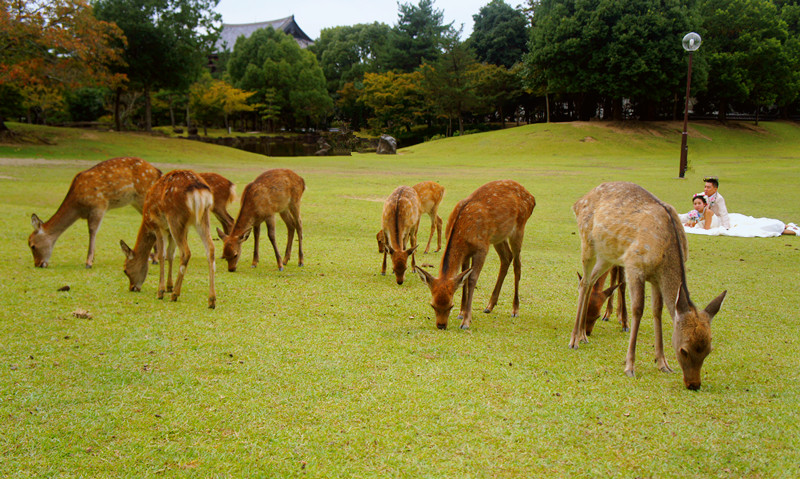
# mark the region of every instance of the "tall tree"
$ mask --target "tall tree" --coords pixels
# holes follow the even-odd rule
[[[474,24],[473,31],[468,40],[468,45],[475,51],[479,61],[510,68],[516,63],[522,61],[522,57],[528,50],[528,21],[524,13],[511,7],[502,0],[493,0],[485,6],[481,8],[478,14],[473,15]]]
[[[109,69],[111,65],[121,62],[121,50],[115,46],[115,42],[124,43],[122,33],[114,24],[96,20],[90,7],[84,0],[56,0],[16,1],[0,0],[0,87],[0,104],[9,105],[14,97],[19,98],[20,89],[27,86],[40,86],[50,90],[72,89],[84,85],[100,85],[121,82],[124,78],[113,74]],[[3,119],[4,108],[0,108],[0,132],[8,131]]]
[[[235,43],[228,65],[228,71],[235,87],[255,93],[251,101],[261,104],[271,103],[275,112],[279,109],[281,122],[292,130],[298,122],[320,122],[333,110],[333,102],[327,92],[325,78],[314,54],[308,50],[302,49],[292,37],[281,31],[269,27],[255,31],[249,38],[240,37]],[[267,101],[272,94],[276,95],[271,102]]]
[[[401,73],[391,71],[383,74],[371,73],[364,74],[364,86],[360,96],[361,100],[375,112],[375,118],[371,120],[371,125],[375,130],[382,131],[387,129],[391,133],[397,136],[404,131],[409,132],[414,125],[420,122],[424,115],[425,109],[423,98],[423,93],[420,87],[422,80],[421,72]]]
[[[407,3],[399,4],[398,22],[393,29],[389,45],[388,68],[395,69],[405,72],[411,72],[425,62],[435,61],[440,55],[447,34],[452,31],[452,24],[443,24],[443,11],[434,8],[434,0],[420,0],[418,5]]]
[[[323,29],[318,40],[309,49],[315,53],[327,81],[329,93],[333,94],[349,82],[360,82],[363,78],[364,73],[371,72],[375,73],[385,71],[386,53],[387,46],[392,29],[386,24],[376,22],[371,24],[361,24],[350,26],[341,26]]]
[[[221,26],[221,15],[214,10],[219,0],[96,0],[95,7],[98,18],[116,23],[123,30],[128,42],[123,56],[128,66],[120,71],[127,75],[133,87],[143,90],[145,99],[145,128],[149,131],[152,127],[150,93],[158,89],[186,90],[199,76],[218,37]]]

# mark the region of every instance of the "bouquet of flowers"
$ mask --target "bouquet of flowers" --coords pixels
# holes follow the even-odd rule
[[[696,210],[692,210],[688,212],[688,220],[692,222],[696,222],[700,220],[700,215]]]

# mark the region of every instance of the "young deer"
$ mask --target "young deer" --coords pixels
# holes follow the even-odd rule
[[[535,198],[523,187],[513,180],[500,180],[485,184],[456,205],[449,217],[446,232],[446,244],[440,266],[439,277],[435,278],[417,266],[415,270],[432,291],[431,305],[435,311],[437,328],[446,329],[455,291],[463,285],[461,306],[459,316],[462,330],[470,327],[472,316],[472,303],[475,286],[488,253],[489,246],[493,245],[501,260],[498,278],[485,312],[490,313],[497,303],[501,288],[509,267],[513,260],[515,277],[512,317],[519,316],[519,282],[521,274],[521,260],[520,255],[525,226],[535,207]]]
[[[590,336],[594,326],[599,318],[604,303],[607,303],[605,312],[602,318],[603,321],[608,321],[614,310],[613,301],[615,296],[614,293],[618,288],[617,301],[617,318],[624,332],[628,332],[627,313],[625,298],[624,267],[614,266],[599,278],[593,286],[589,297],[586,318],[586,335]],[[608,288],[604,289],[606,278],[610,278],[610,283]],[[581,273],[578,273],[579,280],[582,279]]]
[[[85,268],[91,268],[94,260],[96,235],[107,210],[131,204],[137,211],[141,212],[146,194],[151,185],[161,176],[161,171],[142,159],[131,157],[109,159],[77,174],[73,179],[67,194],[56,212],[48,221],[44,222],[35,214],[30,217],[33,231],[27,240],[32,253],[36,267],[47,267],[55,244],[60,235],[78,219],[87,219],[89,231],[89,245]]]
[[[150,189],[145,199],[142,221],[133,250],[120,239],[121,248],[126,257],[124,272],[130,280],[129,290],[139,292],[148,272],[148,253],[155,246],[158,252],[160,273],[157,297],[163,299],[165,291],[172,291],[171,301],[178,301],[184,276],[191,254],[188,246],[187,235],[189,226],[194,225],[205,247],[209,266],[209,290],[208,307],[214,309],[216,300],[214,278],[215,265],[214,248],[210,233],[209,213],[213,205],[213,195],[210,188],[197,173],[190,170],[174,170],[161,177]],[[171,275],[173,254],[176,242],[181,255],[180,265],[173,289]],[[169,276],[165,285],[164,263],[166,258],[170,263]]]
[[[252,266],[257,267],[259,256],[260,223],[266,222],[268,235],[274,251],[279,271],[289,262],[295,230],[298,237],[298,246],[299,266],[303,266],[304,259],[302,245],[303,234],[300,213],[300,203],[305,187],[304,180],[290,169],[272,169],[263,173],[245,187],[241,199],[241,208],[229,235],[217,229],[217,233],[224,243],[222,257],[228,262],[228,271],[235,272],[240,255],[242,243],[247,240],[252,230],[254,237],[254,252]],[[275,235],[275,213],[280,215],[288,229],[288,238],[284,257],[282,260],[277,247]]]
[[[227,206],[233,203],[236,199],[236,193],[235,184],[221,175],[211,172],[197,173],[210,187],[214,198],[214,204],[211,211],[221,224],[223,229],[226,234],[230,233],[232,227],[235,219],[227,212]]]
[[[640,186],[624,182],[602,183],[576,202],[573,206],[580,232],[582,249],[583,278],[580,283],[577,315],[569,346],[576,350],[581,342],[587,342],[586,316],[590,289],[603,274],[614,265],[624,266],[626,279],[631,296],[633,319],[625,365],[625,373],[633,378],[637,336],[644,305],[644,282],[652,284],[656,364],[661,371],[672,372],[664,355],[661,319],[662,306],[665,301],[674,325],[672,341],[683,375],[684,385],[693,391],[701,387],[700,371],[704,360],[711,351],[711,321],[722,305],[726,291],[710,302],[705,309],[699,311],[689,297],[684,266],[687,250],[687,241],[675,209],[659,200]],[[621,216],[620,211],[632,212]]]
[[[419,196],[413,188],[406,186],[398,186],[384,202],[382,217],[382,231],[384,238],[384,247],[381,274],[385,276],[387,263],[387,255],[391,255],[393,266],[393,271],[396,277],[397,284],[403,284],[406,270],[408,257],[411,255],[412,267],[415,266],[414,252],[417,248],[417,231],[419,226],[421,206]],[[406,250],[406,244],[410,242],[411,247]]]
[[[435,229],[437,235],[437,247],[435,253],[441,249],[442,224],[442,220],[438,215],[438,209],[445,193],[445,188],[433,181],[426,181],[414,185],[412,188],[416,191],[419,197],[421,206],[421,214],[428,214],[431,220],[431,230],[427,244],[424,253],[428,253]]]

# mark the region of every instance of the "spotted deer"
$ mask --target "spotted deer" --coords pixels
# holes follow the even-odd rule
[[[412,267],[415,266],[414,253],[418,246],[417,241],[417,231],[419,226],[421,206],[419,197],[415,189],[407,186],[398,186],[384,202],[382,217],[382,231],[384,238],[384,247],[381,274],[385,276],[387,264],[387,255],[391,257],[397,284],[403,284],[409,256],[411,257]],[[405,248],[407,244],[411,244],[409,248]]]
[[[445,193],[445,188],[437,183],[432,181],[425,181],[412,186],[419,196],[421,208],[421,214],[428,214],[431,220],[431,230],[427,244],[424,253],[428,253],[435,229],[437,235],[437,246],[435,252],[439,252],[441,248],[442,230],[442,219],[438,215],[438,209]]]
[[[120,239],[120,246],[126,257],[124,271],[130,281],[129,291],[140,291],[148,271],[148,253],[155,246],[158,253],[160,272],[157,297],[162,300],[165,292],[172,292],[171,300],[176,302],[180,294],[184,277],[191,254],[188,244],[187,237],[189,227],[194,225],[206,250],[209,272],[209,287],[208,308],[215,309],[216,299],[214,277],[215,268],[214,247],[210,233],[209,213],[213,206],[213,194],[208,184],[196,173],[190,170],[175,170],[166,174],[156,181],[146,195],[142,221],[134,247],[130,248],[124,241]],[[181,256],[179,269],[173,288],[171,275],[173,254],[176,243]],[[169,275],[165,283],[165,258],[170,262]]]
[[[613,303],[615,296],[615,291],[617,292],[616,297],[617,301],[616,309],[618,322],[620,323],[624,332],[628,332],[627,316],[627,312],[625,300],[624,268],[615,265],[599,278],[593,286],[589,296],[586,320],[586,335],[590,336],[596,322],[600,317],[600,313],[605,302],[606,308],[602,318],[603,321],[608,321],[614,311]],[[605,284],[607,277],[609,280],[609,287],[605,289]],[[581,273],[578,273],[579,280],[582,279]]]
[[[491,244],[500,256],[501,263],[497,281],[488,304],[483,312],[490,313],[497,303],[503,282],[512,262],[514,266],[514,296],[512,308],[512,318],[519,315],[519,284],[521,273],[521,260],[520,255],[526,224],[535,207],[535,198],[520,184],[511,180],[501,180],[487,183],[459,202],[449,216],[446,232],[446,244],[441,260],[438,279],[417,266],[414,270],[428,286],[432,295],[431,305],[435,312],[437,329],[446,329],[450,312],[454,304],[453,297],[458,287],[463,287],[459,317],[462,321],[460,328],[467,329],[471,326],[473,293]]]
[[[632,378],[635,374],[635,352],[638,332],[644,306],[644,283],[650,282],[652,287],[655,339],[655,362],[662,372],[672,372],[664,355],[661,317],[662,307],[665,302],[673,323],[672,343],[679,363],[683,371],[683,382],[688,389],[697,390],[701,385],[701,366],[711,350],[711,321],[720,309],[727,292],[723,292],[700,311],[691,300],[686,282],[684,265],[688,250],[686,237],[674,208],[660,200],[640,186],[625,181],[600,184],[576,202],[573,207],[580,233],[582,252],[583,277],[580,282],[577,314],[569,345],[576,350],[581,342],[587,342],[587,310],[591,288],[605,272],[615,265],[623,266],[631,299],[632,320],[630,337],[625,363],[625,373]],[[620,216],[620,211],[629,212]]]
[[[94,261],[96,237],[101,223],[107,210],[122,207],[130,204],[141,213],[147,191],[161,175],[161,171],[142,159],[133,157],[122,157],[106,160],[77,174],[73,179],[66,196],[55,213],[48,221],[44,222],[35,213],[30,217],[33,231],[27,239],[36,267],[47,267],[49,263],[56,242],[61,234],[79,219],[87,219],[89,234],[89,245],[85,266],[91,268]]]
[[[254,238],[254,250],[252,267],[256,267],[259,261],[260,224],[266,221],[268,236],[274,251],[279,271],[289,262],[295,233],[297,231],[299,266],[303,266],[304,259],[302,246],[303,236],[302,222],[300,214],[300,205],[305,186],[304,179],[289,169],[272,169],[263,173],[245,187],[241,199],[240,211],[229,234],[216,229],[220,238],[224,243],[222,256],[227,262],[230,273],[236,271],[241,251],[241,244],[247,240],[252,230]],[[281,257],[277,247],[275,233],[276,222],[275,217],[276,213],[280,215],[289,230],[284,258]]]
[[[224,232],[229,234],[234,222],[234,218],[227,212],[227,207],[235,201],[237,196],[236,191],[235,184],[226,178],[219,174],[211,172],[203,172],[197,174],[210,186],[214,199],[214,203],[211,212],[217,219],[220,223]]]

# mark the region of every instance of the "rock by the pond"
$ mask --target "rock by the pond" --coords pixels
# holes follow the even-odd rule
[[[376,152],[378,154],[397,154],[397,143],[396,139],[388,135],[381,135]]]

